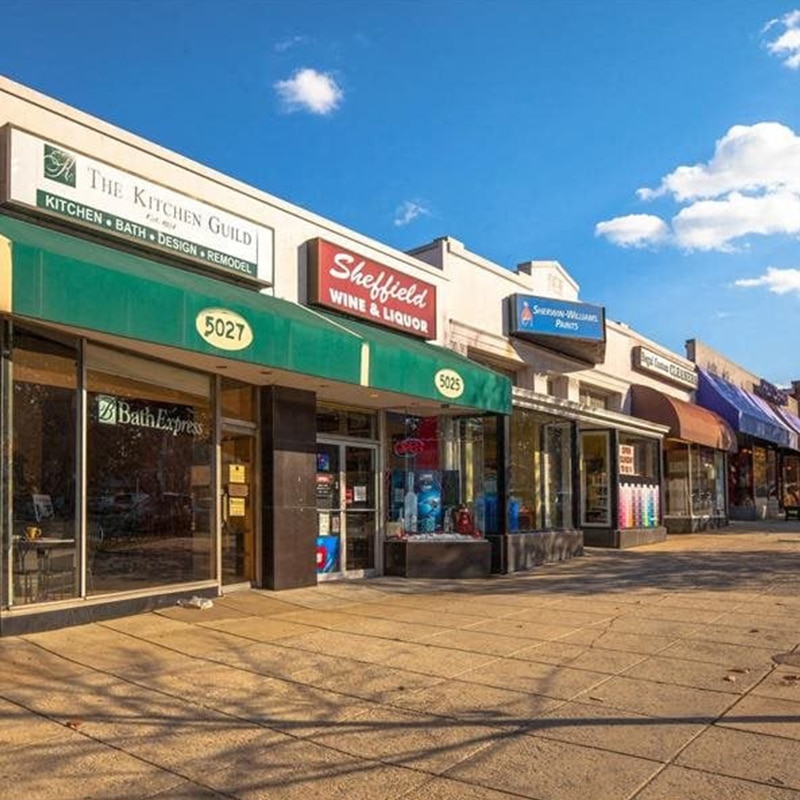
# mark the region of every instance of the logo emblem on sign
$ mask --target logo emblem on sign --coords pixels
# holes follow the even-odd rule
[[[100,395],[97,398],[97,409],[98,421],[101,423],[115,425],[117,424],[117,401],[115,397]]]
[[[43,165],[45,178],[73,188],[76,186],[76,159],[74,155],[51,145],[45,143]]]

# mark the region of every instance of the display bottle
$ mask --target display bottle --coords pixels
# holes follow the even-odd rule
[[[407,474],[407,479],[406,492],[404,498],[404,509],[403,514],[404,530],[407,535],[417,533],[418,499],[414,489],[414,473],[410,471]]]

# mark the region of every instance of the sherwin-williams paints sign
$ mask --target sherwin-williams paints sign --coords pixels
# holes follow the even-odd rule
[[[171,253],[213,269],[234,273],[240,277],[272,283],[273,231],[268,229],[59,145],[9,127],[6,132],[9,158],[7,202],[32,207],[56,217],[152,248]]]
[[[604,319],[604,309],[600,307],[527,295],[515,295],[513,306],[516,312],[512,332],[527,332],[589,340],[601,340],[605,338]]]
[[[436,286],[375,262],[321,239],[308,242],[308,299],[309,303],[330,309],[404,332],[428,340],[436,338]]]
[[[597,363],[603,360],[605,345],[605,313],[603,307],[529,295],[516,294],[509,297],[509,333],[575,357]]]

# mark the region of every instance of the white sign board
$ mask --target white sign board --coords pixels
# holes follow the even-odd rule
[[[698,384],[698,378],[694,369],[685,366],[671,359],[666,358],[643,346],[638,346],[633,349],[633,366],[640,370],[689,388],[695,389]]]
[[[40,211],[150,248],[165,251],[208,267],[265,283],[272,283],[274,235],[272,230],[225,212],[215,207],[101,162],[73,150],[15,129],[8,129],[10,164],[7,202],[35,208]]]
[[[637,475],[635,465],[635,451],[632,445],[621,445],[619,447],[619,475]]]

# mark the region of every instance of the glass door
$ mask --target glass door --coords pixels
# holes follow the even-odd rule
[[[348,445],[344,447],[345,453],[345,566],[347,571],[367,571],[375,568],[375,548],[377,511],[376,470],[376,461],[377,449],[373,446],[354,446]]]
[[[551,529],[573,529],[572,494],[572,428],[570,423],[550,423],[543,426],[542,462],[544,527]]]
[[[255,439],[252,434],[224,431],[221,446],[222,492],[222,584],[231,584],[256,581],[255,512],[256,495],[254,490],[255,462]]]
[[[357,445],[334,442],[319,442],[317,449],[316,494],[318,517],[317,546],[317,575],[365,573],[375,569],[377,525],[377,447],[373,445]]]
[[[340,445],[318,443],[317,447],[316,482],[315,486],[318,522],[316,549],[316,568],[319,575],[341,573],[341,534],[342,530],[341,519],[340,482]]]
[[[609,431],[583,431],[580,436],[581,454],[582,526],[610,526],[611,520],[609,473]]]

